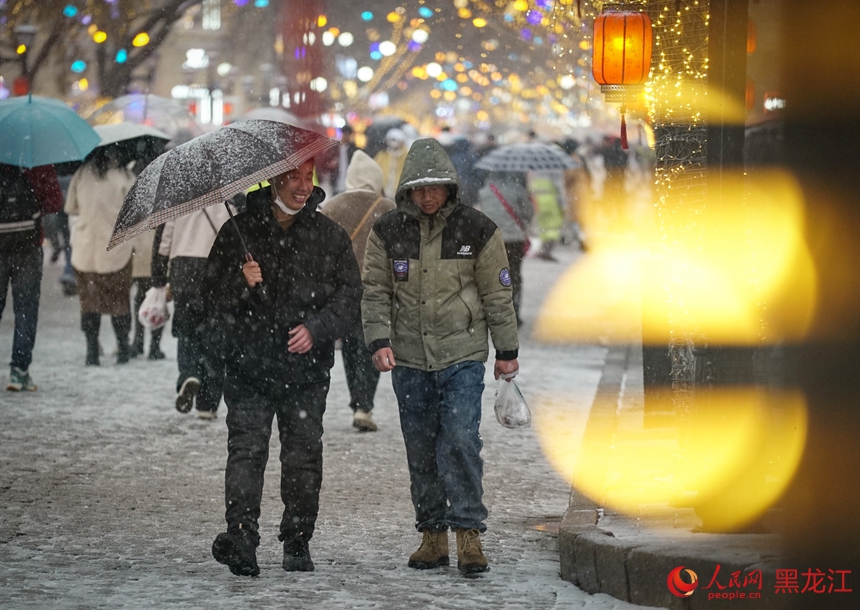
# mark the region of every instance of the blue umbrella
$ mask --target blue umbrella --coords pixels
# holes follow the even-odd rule
[[[84,159],[100,142],[100,137],[90,125],[65,104],[57,99],[28,96],[0,100],[0,163],[27,168]]]

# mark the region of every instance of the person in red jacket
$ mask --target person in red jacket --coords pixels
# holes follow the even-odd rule
[[[43,259],[41,246],[43,239],[41,220],[42,215],[59,212],[63,205],[63,198],[54,166],[41,166],[28,170],[0,163],[0,318],[4,312],[8,287],[11,283],[13,307],[15,317],[10,376],[7,391],[33,391],[37,389],[29,374],[37,327]]]

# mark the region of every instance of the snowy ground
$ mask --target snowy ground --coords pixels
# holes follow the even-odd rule
[[[114,365],[114,340],[108,317],[103,319],[101,337],[106,353],[99,368],[84,367],[84,338],[79,329],[78,299],[62,297],[59,288],[60,265],[46,264],[37,344],[31,372],[40,389],[35,393],[0,392],[0,605],[6,610],[26,608],[372,608],[376,609],[425,608],[637,608],[605,595],[590,596],[558,577],[557,525],[568,504],[569,488],[545,461],[533,430],[511,431],[496,423],[492,408],[494,382],[488,374],[484,410],[485,501],[490,511],[484,545],[492,570],[479,579],[463,579],[454,567],[428,571],[410,570],[405,561],[421,539],[414,530],[404,449],[389,375],[382,376],[374,414],[381,431],[371,435],[353,431],[341,361],[334,369],[325,422],[325,468],[317,533],[310,545],[317,571],[301,575],[281,570],[281,548],[275,536],[282,506],[277,489],[278,443],[273,439],[261,519],[260,578],[238,578],[212,559],[209,545],[223,528],[223,472],[226,456],[225,406],[214,423],[177,413],[173,407],[176,343],[168,334],[162,343],[169,359],[157,363],[138,359],[125,366]],[[558,264],[528,258],[525,268],[526,296],[520,382],[526,397],[543,391],[566,392],[575,408],[589,409],[607,350],[597,345],[546,349],[528,341],[529,324],[551,284],[577,255],[560,247]],[[11,353],[12,319],[11,294],[0,327],[0,359]]]

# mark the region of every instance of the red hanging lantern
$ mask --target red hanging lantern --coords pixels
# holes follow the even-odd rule
[[[650,71],[652,50],[652,28],[650,18],[644,13],[624,10],[623,5],[606,3],[603,12],[594,19],[592,66],[592,73],[595,81],[599,84],[607,102],[621,102],[621,132],[622,148],[627,149],[625,113],[626,109],[625,103],[641,91]]]

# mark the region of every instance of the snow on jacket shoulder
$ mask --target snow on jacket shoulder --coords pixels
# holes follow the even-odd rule
[[[463,361],[486,361],[489,355],[488,332],[496,349],[496,358],[507,360],[517,358],[518,348],[516,320],[511,299],[510,277],[503,239],[495,224],[479,211],[459,204],[457,174],[443,148],[434,139],[416,140],[407,156],[396,197],[398,209],[385,214],[375,224],[368,240],[363,271],[364,295],[362,302],[362,316],[366,342],[372,351],[391,345],[398,364],[426,370],[438,370]],[[434,216],[424,215],[410,199],[409,190],[426,185],[444,185],[450,187],[450,198]]]
[[[206,284],[212,300],[222,315],[226,341],[227,375],[240,377],[247,382],[260,384],[307,383],[327,379],[334,362],[334,344],[358,318],[361,293],[361,283],[349,236],[340,226],[315,210],[325,193],[317,187],[288,230],[281,229],[271,212],[271,188],[267,187],[247,195],[247,211],[236,216],[236,221],[250,253],[259,264],[269,300],[263,303],[247,286],[241,268],[244,261],[244,253],[234,226],[222,226],[209,254],[206,273]],[[290,330],[301,324],[305,325],[313,337],[313,347],[307,354],[292,354],[287,351]]]

